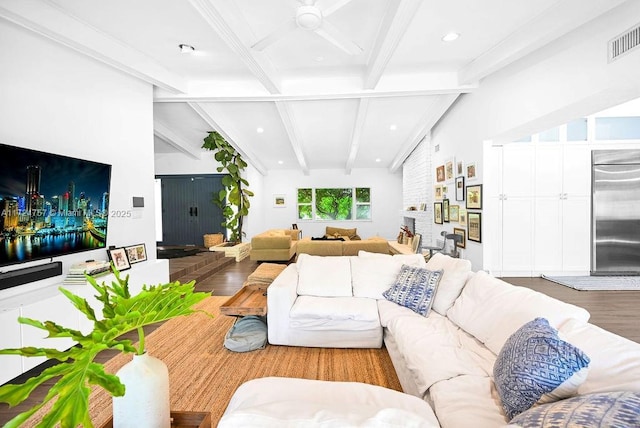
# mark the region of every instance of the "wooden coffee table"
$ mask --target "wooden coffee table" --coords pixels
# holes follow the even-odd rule
[[[220,307],[220,312],[225,315],[234,316],[250,316],[248,315],[265,316],[267,313],[267,290],[268,284],[246,284],[223,304]]]

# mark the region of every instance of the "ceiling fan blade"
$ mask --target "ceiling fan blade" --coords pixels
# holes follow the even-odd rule
[[[353,41],[349,39],[337,28],[332,24],[325,20],[324,19],[322,25],[318,29],[314,30],[317,34],[324,38],[331,43],[345,52],[351,55],[358,55],[362,53],[363,49]]]
[[[272,44],[285,36],[290,32],[298,28],[294,17],[284,23],[277,29],[272,32],[251,46],[251,48],[258,51],[262,51],[268,46]]]
[[[332,5],[322,10],[322,13],[324,17],[326,17],[332,14],[346,5],[352,1],[353,0],[336,0]]]

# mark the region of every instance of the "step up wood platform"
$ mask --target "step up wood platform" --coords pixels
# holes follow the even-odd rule
[[[187,257],[169,259],[170,277],[170,281],[179,281],[183,283],[196,280],[196,283],[207,279],[231,264],[235,263],[234,259],[225,257],[223,253],[204,251]]]

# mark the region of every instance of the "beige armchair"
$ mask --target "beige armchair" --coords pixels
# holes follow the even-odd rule
[[[277,229],[272,229],[254,236],[251,241],[250,260],[257,261],[288,261],[295,255],[299,236],[299,230]]]

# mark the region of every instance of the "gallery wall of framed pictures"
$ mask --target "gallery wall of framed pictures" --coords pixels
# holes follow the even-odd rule
[[[445,160],[443,164],[436,165],[434,172],[435,183],[434,190],[434,224],[453,223],[455,233],[463,237],[462,243],[458,244],[458,248],[466,248],[466,242],[469,241],[481,243],[482,231],[483,186],[478,181],[478,168],[475,161],[467,162],[452,157]],[[451,203],[455,198],[455,204]]]

